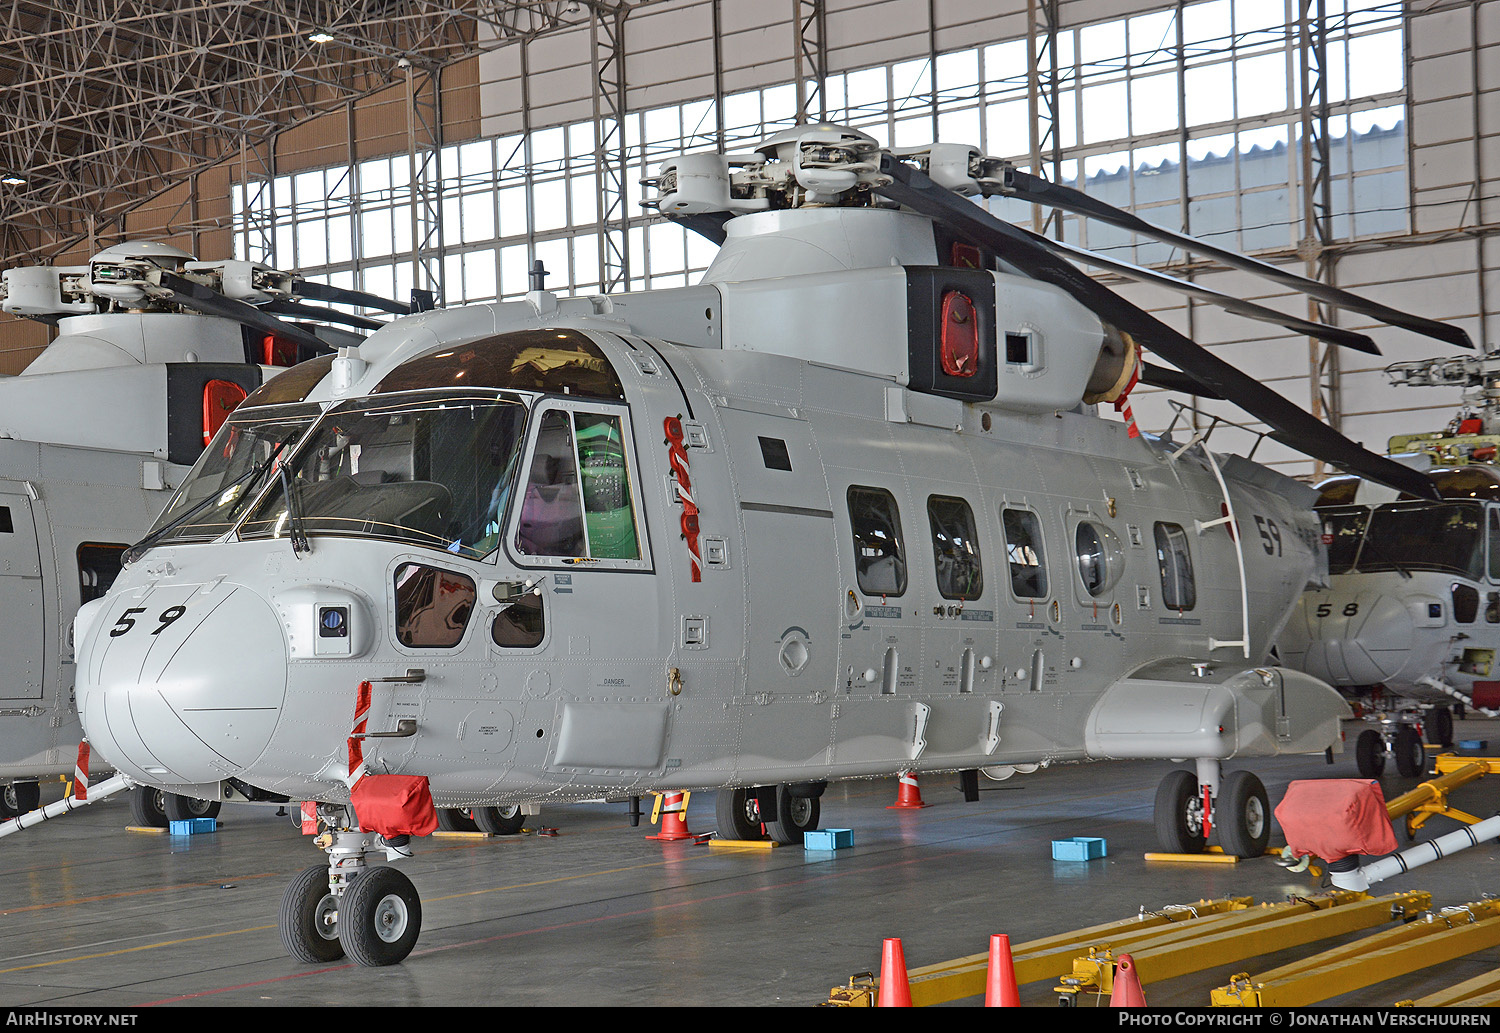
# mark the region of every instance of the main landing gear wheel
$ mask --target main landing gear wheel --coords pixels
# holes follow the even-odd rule
[[[520,832],[524,824],[525,816],[518,804],[508,806],[475,808],[472,813],[474,821],[479,830],[494,835],[513,835]]]
[[[803,843],[803,833],[817,829],[820,818],[820,800],[815,797],[796,797],[791,795],[787,786],[783,785],[776,788],[777,816],[774,822],[768,823],[767,830],[773,840],[783,845],[797,845]]]
[[[1396,733],[1394,744],[1394,751],[1398,773],[1404,777],[1412,777],[1423,773],[1426,765],[1426,756],[1421,737],[1413,726],[1403,724]]]
[[[1224,779],[1214,810],[1214,826],[1218,831],[1220,844],[1226,853],[1243,858],[1257,857],[1264,854],[1269,844],[1271,833],[1271,813],[1267,795],[1262,783],[1253,773],[1246,771],[1233,771]]]
[[[151,828],[167,828],[168,824],[165,808],[165,793],[152,787],[144,786],[133,791],[130,795],[130,805],[132,817],[136,825]]]
[[[479,831],[477,823],[467,810],[443,808],[437,811],[438,826],[440,830],[450,832],[474,832]]]
[[[279,917],[279,932],[283,945],[289,954],[301,961],[312,964],[327,963],[343,958],[345,951],[340,941],[338,924],[339,900],[329,889],[329,867],[325,864],[318,864],[303,870],[288,887],[282,899]]]
[[[187,820],[199,818],[216,818],[221,811],[221,803],[217,801],[210,801],[173,794],[163,793],[162,808],[167,821]]]
[[[1355,752],[1358,771],[1362,777],[1372,779],[1380,777],[1384,770],[1386,761],[1385,745],[1379,733],[1372,729],[1366,729],[1360,733],[1357,739]]]
[[[3,786],[3,793],[0,793],[0,819],[26,814],[40,806],[40,785],[36,782],[17,782]]]
[[[1453,714],[1448,706],[1440,706],[1430,711],[1427,716],[1426,728],[1428,741],[1444,749],[1450,749],[1453,745]]]
[[[1162,781],[1156,794],[1154,812],[1158,841],[1165,851],[1173,853],[1200,853],[1205,849],[1206,841],[1203,829],[1203,809],[1201,793],[1196,777],[1192,772],[1180,769],[1172,772]]]
[[[393,868],[381,866],[369,868],[357,877],[344,892],[337,920],[339,941],[348,957],[362,966],[377,967],[398,964],[411,952],[419,935],[421,922],[421,903],[415,887],[405,875]]]
[[[758,841],[763,839],[762,822],[757,798],[752,790],[744,788],[719,790],[716,795],[716,820],[720,838],[742,841]]]

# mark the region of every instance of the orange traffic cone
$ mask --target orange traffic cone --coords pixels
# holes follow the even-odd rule
[[[898,797],[895,804],[891,805],[886,809],[918,809],[928,806],[922,801],[915,774],[911,772],[902,772],[899,777]]]
[[[648,839],[663,841],[674,841],[697,838],[687,829],[685,818],[687,796],[682,793],[670,792],[665,794],[665,806],[659,794],[656,807],[661,819],[661,829],[659,833],[648,835]],[[652,819],[654,824],[658,813],[653,813]]]
[[[985,1007],[1020,1007],[1019,995],[1009,937],[1005,934],[995,934],[991,937],[990,946]]]
[[[1147,1007],[1140,980],[1131,955],[1123,954],[1117,958],[1113,982],[1113,986],[1109,1006],[1113,1008],[1126,1007]]]
[[[912,1005],[902,944],[899,938],[886,938],[883,943],[880,982],[877,1000],[877,1007],[911,1007]]]

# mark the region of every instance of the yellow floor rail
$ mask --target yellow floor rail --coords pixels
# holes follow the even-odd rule
[[[1229,984],[1212,991],[1211,1002],[1215,1007],[1298,1007],[1313,1004],[1402,975],[1500,944],[1500,900],[1486,900],[1422,915],[1415,920],[1252,977],[1247,972],[1233,976]]]
[[[1396,1002],[1398,1007],[1460,1007],[1471,1008],[1500,1006],[1500,969],[1496,969],[1421,998]]]
[[[1121,953],[1130,953],[1142,985],[1149,984],[1297,946],[1378,926],[1393,919],[1414,917],[1431,905],[1430,893],[1406,892],[1374,897],[1353,891],[1335,891],[1226,914],[1187,935],[1176,929],[1143,939],[1127,949],[1113,944],[1103,949],[1095,948],[1075,960],[1072,973],[1056,987],[1059,1004],[1073,1003],[1072,999],[1085,992],[1105,994],[1111,993],[1115,961]]]
[[[1058,977],[1067,971],[1072,959],[1093,945],[1103,943],[1127,945],[1167,925],[1197,923],[1219,914],[1246,909],[1254,905],[1252,896],[1202,900],[1186,905],[1170,905],[1154,912],[1142,909],[1136,916],[1012,945],[1012,956],[1018,985]],[[987,951],[908,970],[908,979],[913,1006],[930,1006],[984,994],[989,961]],[[833,988],[827,1004],[841,1006],[873,1006],[879,985],[873,974],[862,973],[852,977],[848,986]]]

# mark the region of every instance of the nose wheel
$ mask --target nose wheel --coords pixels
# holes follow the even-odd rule
[[[369,869],[355,880],[345,893],[338,919],[338,938],[345,954],[359,964],[369,967],[394,965],[405,959],[414,947],[420,930],[422,908],[416,888],[403,873],[391,867],[377,867]]]
[[[374,850],[383,853],[388,860],[411,855],[400,840],[388,842],[375,833],[359,830],[341,808],[320,808],[319,816],[327,828],[314,842],[328,854],[328,863],[304,868],[283,894],[279,917],[279,934],[288,954],[308,964],[329,963],[345,956],[365,967],[393,966],[406,958],[414,947],[421,929],[422,907],[415,885],[401,872],[389,866],[368,866],[365,857]]]

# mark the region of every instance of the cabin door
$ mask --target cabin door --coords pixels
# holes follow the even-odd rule
[[[0,656],[5,660],[0,666],[0,701],[39,700],[42,694],[42,660],[45,653],[45,630],[41,567],[37,534],[29,497],[22,494],[0,493]]]
[[[747,678],[742,699],[747,717],[742,768],[825,762],[829,745],[830,704],[835,691],[840,631],[834,521],[820,458],[806,420],[787,415],[729,409],[722,411],[744,536],[743,549],[749,608],[747,627]]]

